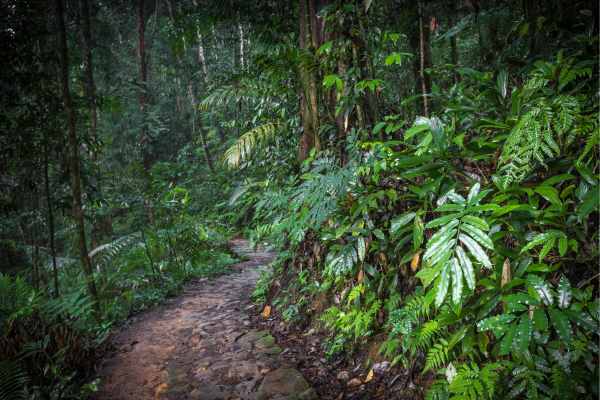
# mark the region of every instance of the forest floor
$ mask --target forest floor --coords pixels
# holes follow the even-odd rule
[[[91,398],[97,400],[166,398],[211,400],[222,399],[264,400],[269,399],[303,400],[319,399],[369,399],[422,398],[422,393],[412,384],[407,386],[408,374],[404,368],[389,368],[387,361],[373,365],[360,359],[325,360],[321,344],[327,335],[305,327],[287,324],[273,315],[262,317],[258,308],[253,306],[252,292],[260,276],[259,266],[266,266],[274,260],[275,253],[262,251],[254,252],[244,239],[231,240],[232,249],[247,259],[237,265],[231,274],[211,278],[187,287],[183,294],[128,320],[98,349],[97,374],[101,379],[98,392],[93,393]]]

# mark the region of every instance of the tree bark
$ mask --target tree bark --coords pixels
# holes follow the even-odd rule
[[[56,258],[55,245],[54,224],[52,204],[49,181],[48,164],[48,155],[47,144],[44,144],[44,178],[46,197],[47,204],[48,210],[48,225],[49,231],[50,253],[52,261],[52,268],[54,283],[54,297],[57,298],[59,297],[59,285],[58,280]]]
[[[430,116],[429,115],[427,93],[427,88],[424,71],[425,67],[425,49],[424,42],[423,19],[422,0],[418,0],[418,11],[419,21],[420,43],[420,51],[421,55],[420,58],[421,62],[420,69],[420,74],[422,90],[423,94],[424,112],[426,117]]]
[[[203,130],[203,124],[201,120],[197,115],[197,106],[196,101],[195,94],[192,82],[187,71],[183,62],[182,57],[179,52],[176,57],[179,66],[181,70],[187,85],[190,97],[190,100],[194,118],[198,124],[198,129],[200,136],[204,152],[208,167],[210,171],[214,171]],[[172,10],[172,6],[170,1],[166,0],[172,22],[174,24],[174,16]]]
[[[88,128],[88,133],[90,137],[95,137],[97,128],[97,113],[95,101],[95,89],[93,73],[93,63],[92,50],[93,46],[91,34],[91,25],[89,17],[89,9],[88,0],[79,0],[80,14],[80,24],[82,28],[82,33],[83,41],[82,46],[84,58],[84,73],[85,95],[88,102],[90,117]],[[98,231],[97,226],[97,222],[94,218],[91,231],[91,251],[99,246]],[[99,163],[99,154],[95,151],[90,151],[90,158],[97,166]],[[99,176],[97,181],[100,181]]]
[[[73,193],[73,210],[75,219],[78,248],[89,292],[92,302],[92,308],[96,313],[100,314],[100,310],[95,281],[88,254],[85,233],[84,215],[82,210],[81,187],[79,172],[78,147],[75,126],[73,107],[69,87],[68,54],[62,0],[55,0],[56,13],[59,35],[60,75],[60,83],[65,113],[69,150],[70,169],[72,181]]]
[[[148,47],[147,52],[147,68],[149,77],[152,82],[155,82],[156,80],[155,74],[153,69],[153,65],[152,50],[155,34],[157,22],[158,8],[159,4],[159,0],[156,0],[154,21],[153,23],[153,27]]]
[[[310,155],[310,151],[314,145],[314,136],[311,131],[310,127],[311,123],[310,113],[308,108],[307,91],[308,81],[306,72],[301,65],[300,72],[301,102],[300,106],[302,130],[298,149],[297,162],[299,165],[307,159]],[[301,49],[306,49],[307,40],[306,31],[307,20],[306,15],[306,9],[304,4],[304,0],[299,0],[300,15],[300,19],[299,23],[300,27],[299,42]]]
[[[146,84],[147,78],[147,69],[145,45],[144,24],[144,13],[143,8],[144,4],[144,0],[139,0],[136,7],[137,15],[137,44],[138,54],[139,76],[139,84],[140,90],[139,94],[141,119],[140,128],[140,135],[141,157],[142,166],[146,171],[150,171],[150,162],[148,149],[147,126],[146,127],[148,97]]]
[[[245,71],[244,62],[244,40],[243,29],[241,24],[238,20],[237,24],[237,28],[240,42],[240,61],[241,69]]]

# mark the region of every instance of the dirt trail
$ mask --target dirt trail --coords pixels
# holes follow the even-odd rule
[[[276,346],[276,339],[263,329],[251,329],[252,324],[244,310],[252,304],[250,296],[260,275],[257,267],[272,262],[276,254],[262,251],[256,253],[248,247],[246,240],[238,239],[230,242],[234,250],[247,256],[249,260],[238,264],[236,272],[207,280],[197,285],[187,288],[181,296],[167,301],[160,306],[132,319],[126,327],[111,337],[104,357],[98,362],[98,374],[102,379],[98,392],[93,395],[92,399],[148,399],[153,398],[214,400],[226,399],[263,400],[267,399],[306,400],[319,398],[317,393],[297,370],[286,365],[278,369],[285,359],[285,351]]]

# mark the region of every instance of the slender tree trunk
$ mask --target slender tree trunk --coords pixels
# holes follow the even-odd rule
[[[204,49],[202,41],[202,36],[200,32],[199,26],[199,22],[197,20],[198,27],[197,31],[198,43],[198,53],[199,61],[201,62],[203,70],[204,78],[205,83],[208,84],[208,76],[205,58],[204,51]],[[197,7],[197,0],[193,0],[193,4]]]
[[[88,102],[90,117],[88,128],[88,133],[90,137],[95,137],[97,128],[97,113],[95,101],[95,89],[93,73],[93,63],[92,50],[93,46],[91,34],[91,26],[89,16],[89,9],[88,0],[79,0],[80,14],[80,24],[82,28],[84,64],[84,73],[85,95]],[[98,231],[97,225],[98,221],[94,218],[92,222],[91,235],[91,251],[99,246]],[[90,158],[97,166],[99,163],[99,154],[95,151],[90,151]],[[100,182],[100,177],[98,176],[98,182]]]
[[[69,150],[70,169],[72,181],[73,197],[73,210],[75,218],[78,248],[89,292],[93,303],[91,308],[100,315],[100,310],[95,281],[88,254],[85,233],[84,215],[82,209],[81,185],[79,174],[79,170],[78,149],[72,101],[69,89],[69,81],[68,58],[67,43],[63,11],[62,0],[55,0],[56,13],[59,35],[60,75],[60,83],[65,113]]]
[[[155,74],[153,69],[153,65],[152,50],[155,34],[156,29],[158,12],[159,0],[156,0],[153,27],[148,47],[147,52],[147,68],[149,77],[152,82],[155,82],[156,80]]]
[[[50,253],[52,261],[52,268],[54,283],[54,297],[57,298],[59,297],[59,285],[58,280],[56,259],[55,244],[54,224],[52,202],[50,190],[48,167],[48,154],[47,143],[44,146],[44,178],[46,197],[47,204],[48,210],[48,225],[49,231]]]
[[[146,127],[148,97],[146,84],[147,78],[147,69],[145,45],[144,13],[143,8],[144,4],[144,0],[139,0],[136,7],[137,15],[137,44],[138,54],[139,76],[139,82],[140,90],[139,94],[141,119],[140,130],[141,159],[143,168],[148,171],[150,170],[150,162],[148,149],[147,126]]]
[[[185,80],[188,87],[189,95],[194,118],[197,121],[199,134],[200,134],[201,142],[209,170],[214,171],[207,145],[203,129],[203,124],[200,118],[197,118],[197,105],[193,85],[188,73],[183,62],[182,57],[180,53],[178,53],[176,58]],[[172,22],[174,24],[174,16],[172,10],[172,6],[170,1],[166,0]]]
[[[241,69],[245,71],[244,56],[244,40],[243,29],[241,24],[238,20],[237,25],[237,27],[239,36],[240,44],[240,61]]]
[[[428,117],[429,115],[427,93],[427,88],[426,84],[424,71],[425,67],[425,49],[424,42],[423,19],[423,13],[422,0],[418,0],[419,20],[420,43],[420,47],[421,57],[420,56],[421,64],[420,75],[423,95],[424,109],[425,116]]]
[[[310,155],[310,151],[314,145],[314,136],[311,130],[311,121],[310,112],[308,108],[308,104],[307,93],[309,84],[307,74],[307,73],[302,65],[300,68],[300,86],[301,102],[300,106],[302,130],[300,140],[298,147],[297,163],[300,164],[306,160]],[[304,0],[299,0],[300,17],[299,26],[299,43],[301,49],[306,49],[307,41],[307,34],[306,29],[307,23],[306,8],[304,4]]]

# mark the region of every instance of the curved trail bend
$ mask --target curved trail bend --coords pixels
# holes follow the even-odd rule
[[[250,259],[236,265],[236,271],[230,274],[212,278],[189,288],[179,297],[166,301],[160,306],[132,319],[127,328],[112,336],[104,356],[98,364],[98,374],[102,379],[98,391],[92,395],[93,399],[102,400],[163,398],[212,400],[223,399],[265,400],[269,399],[306,400],[319,398],[316,392],[297,370],[288,367],[277,369],[285,358],[282,349],[276,347],[276,339],[265,330],[253,330],[244,309],[252,304],[250,296],[260,275],[257,267],[272,262],[276,254],[262,251],[255,253],[244,239],[231,240],[232,248]]]

